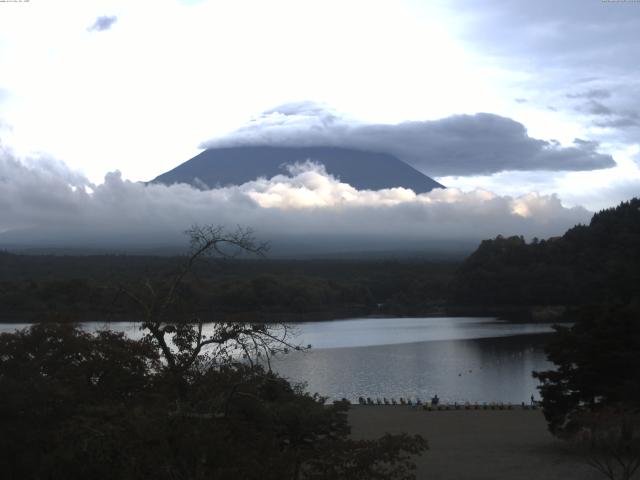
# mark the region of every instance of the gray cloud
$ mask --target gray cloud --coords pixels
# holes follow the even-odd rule
[[[625,94],[619,95],[606,104],[600,101],[591,99],[574,107],[577,111],[588,114],[591,118],[592,125],[597,127],[605,128],[615,133],[602,135],[603,141],[611,141],[612,135],[614,140],[630,143],[636,143],[639,134],[640,116],[637,111],[629,108],[631,106],[636,105],[640,106],[640,85],[636,88],[621,89]]]
[[[606,99],[611,97],[611,92],[606,89],[591,89],[585,92],[574,94],[571,93],[566,95],[568,99],[569,98],[576,99],[576,98],[597,99]]]
[[[604,128],[622,128],[633,127],[639,125],[640,116],[637,112],[626,109],[616,110],[596,100],[591,99],[584,103],[579,104],[574,108],[578,111],[597,117],[593,122],[593,125]],[[583,98],[581,97],[573,97],[576,98]]]
[[[612,167],[615,163],[611,156],[599,153],[597,143],[578,140],[571,147],[562,147],[556,142],[531,138],[522,124],[508,118],[492,114],[458,115],[438,120],[406,122],[395,125],[379,124],[355,124],[342,119],[336,113],[311,102],[302,102],[282,106],[268,111],[231,135],[205,142],[204,148],[228,146],[255,145],[290,146],[339,146],[392,154],[430,176],[489,174],[507,170],[527,171],[540,170],[570,171],[591,170]]]
[[[480,43],[497,54],[509,56],[515,54],[544,69],[580,66],[580,71],[591,72],[573,76],[572,83],[577,78],[593,77],[596,71],[600,78],[610,68],[621,68],[627,71],[635,68],[638,48],[640,43],[637,33],[640,29],[640,16],[637,11],[637,5],[622,5],[611,2],[607,4],[599,1],[565,0],[558,2],[554,0],[538,0],[534,2],[506,2],[502,0],[468,0],[463,7],[467,12],[483,12],[470,18],[465,33],[470,40]],[[505,38],[518,38],[513,42],[504,42]]]
[[[470,0],[465,2],[462,12],[468,20],[463,34],[466,41],[499,63],[500,67],[525,73],[529,79],[525,85],[527,92],[540,92],[539,98],[546,103],[552,96],[554,104],[576,110],[576,104],[563,105],[562,100],[583,100],[581,112],[594,116],[585,118],[592,126],[603,127],[608,130],[597,133],[599,139],[608,143],[636,143],[640,132],[640,124],[623,111],[640,111],[640,78],[637,67],[637,53],[640,49],[640,11],[634,2],[610,2],[575,0],[539,0],[531,2],[506,2],[502,0]],[[601,108],[596,104],[585,104],[584,100],[600,101]],[[504,42],[505,38],[518,39],[512,42]],[[612,118],[596,118],[607,115]]]
[[[97,17],[95,21],[88,29],[90,31],[103,31],[108,30],[115,24],[118,19],[116,15],[112,16],[101,16]]]
[[[613,114],[613,110],[600,102],[593,100],[591,100],[577,108],[592,115],[600,115],[609,116]]]
[[[318,166],[308,165],[293,168],[290,175],[258,180],[239,186],[202,191],[186,185],[146,185],[123,180],[118,172],[108,174],[103,184],[93,185],[82,176],[51,160],[22,163],[5,151],[0,153],[0,245],[79,246],[105,247],[181,245],[185,242],[181,232],[195,222],[221,224],[233,227],[238,224],[254,227],[260,238],[277,242],[303,235],[325,240],[330,237],[341,246],[349,239],[360,238],[358,248],[365,251],[371,243],[389,249],[410,241],[418,243],[431,240],[478,240],[501,233],[543,237],[560,234],[575,223],[587,221],[591,214],[582,208],[565,209],[557,197],[530,194],[519,197],[503,197],[481,190],[465,193],[455,189],[437,190],[420,196],[405,188],[376,191],[359,191],[329,176]]]
[[[594,121],[594,125],[599,127],[606,128],[623,128],[632,127],[640,125],[640,119],[638,115],[634,113],[630,113],[628,114],[620,115],[613,119],[599,120]]]

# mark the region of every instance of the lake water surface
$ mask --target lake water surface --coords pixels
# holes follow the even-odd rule
[[[531,371],[551,369],[551,364],[546,360],[543,349],[551,328],[551,324],[515,324],[497,321],[491,318],[367,318],[359,319],[296,324],[301,344],[311,344],[314,348],[305,352],[296,352],[273,362],[274,369],[294,381],[306,381],[309,390],[335,399],[346,397],[353,401],[359,397],[405,397],[426,399],[436,394],[444,401],[457,402],[528,402],[532,394],[539,398],[536,387],[538,383],[531,375]]]
[[[445,402],[528,402],[532,394],[539,397],[536,390],[537,382],[531,375],[532,370],[545,370],[551,368],[544,355],[543,348],[552,324],[530,324],[499,322],[492,318],[441,318],[367,318],[293,324],[297,336],[295,342],[304,345],[311,344],[313,348],[309,351],[297,352],[275,359],[272,363],[275,370],[295,382],[306,381],[309,390],[334,399],[345,397],[353,401],[359,397],[416,398],[427,399],[436,394]],[[84,323],[83,328],[90,331],[105,328],[123,331],[133,338],[140,336],[138,324],[118,323]],[[0,324],[0,331],[10,331],[26,326],[22,324]]]

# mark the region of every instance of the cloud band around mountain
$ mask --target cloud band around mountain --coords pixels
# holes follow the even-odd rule
[[[599,143],[578,139],[570,146],[562,146],[558,142],[536,139],[529,136],[524,125],[508,118],[493,114],[457,115],[438,120],[404,122],[399,124],[360,124],[347,121],[320,105],[310,102],[301,102],[281,106],[266,112],[230,135],[205,142],[203,148],[242,146],[326,146],[343,147],[392,154],[429,176],[457,176],[490,174],[505,171],[583,171],[614,167],[616,163],[611,156],[598,151]]]
[[[366,238],[368,243],[385,238],[385,248],[395,248],[408,240],[421,241],[450,239],[476,241],[501,234],[546,237],[560,234],[568,227],[588,220],[590,213],[582,208],[564,208],[557,197],[532,193],[515,198],[480,190],[465,192],[455,189],[438,189],[429,193],[417,195],[409,189],[397,188],[375,191],[358,190],[326,174],[320,166],[310,164],[294,166],[289,175],[258,179],[241,185],[203,191],[184,184],[168,186],[155,184],[149,185],[123,180],[118,172],[107,174],[104,184],[96,185],[58,163],[44,160],[37,165],[26,165],[5,152],[0,157],[0,245],[109,247],[173,245],[184,245],[182,232],[194,223],[234,226],[238,224],[254,228],[259,238],[274,241],[300,236],[339,239]]]

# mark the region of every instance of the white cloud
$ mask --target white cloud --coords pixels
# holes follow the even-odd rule
[[[383,239],[389,249],[408,240],[419,241],[455,239],[475,241],[500,234],[544,237],[561,234],[571,225],[589,220],[590,213],[581,208],[565,208],[556,196],[531,193],[517,198],[497,195],[483,190],[465,192],[455,189],[437,190],[419,195],[402,188],[373,191],[358,190],[328,175],[319,166],[305,165],[293,168],[290,176],[281,175],[270,179],[260,179],[238,186],[202,191],[186,185],[146,185],[123,180],[118,172],[108,174],[103,184],[96,185],[59,163],[41,159],[38,164],[19,162],[4,150],[0,158],[0,244],[55,246],[94,246],[106,247],[180,245],[184,242],[181,233],[193,223],[213,223],[232,227],[238,224],[254,228],[260,238],[277,241],[301,235],[341,239],[364,238],[372,242]]]

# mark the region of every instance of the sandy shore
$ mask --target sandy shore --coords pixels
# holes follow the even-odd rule
[[[401,433],[420,434],[429,442],[429,450],[417,460],[417,478],[432,480],[595,480],[602,478],[596,471],[568,452],[564,442],[558,440],[548,433],[543,415],[539,410],[473,410],[437,411],[431,412],[400,406],[352,406],[349,415],[353,436],[357,438],[374,438],[386,433]]]

